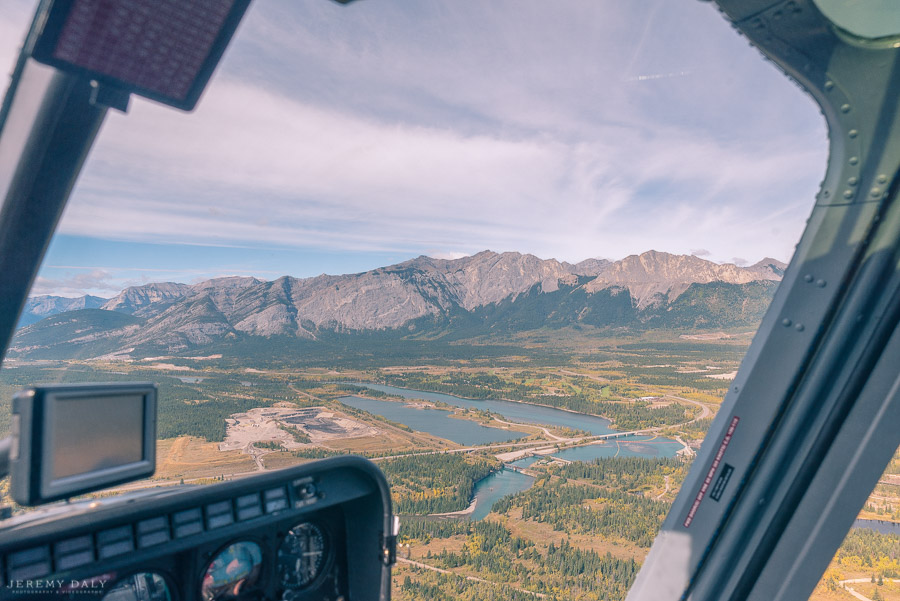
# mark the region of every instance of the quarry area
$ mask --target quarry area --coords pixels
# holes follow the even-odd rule
[[[374,436],[380,433],[378,429],[323,407],[296,408],[280,407],[253,408],[245,413],[233,414],[226,422],[226,439],[219,446],[220,451],[245,450],[253,443],[272,441],[279,442],[285,449],[296,449],[330,440]],[[298,441],[296,435],[288,429],[292,429],[310,438],[308,443]]]

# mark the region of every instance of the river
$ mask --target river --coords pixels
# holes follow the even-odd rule
[[[491,411],[515,422],[558,426],[589,431],[593,434],[613,433],[609,420],[600,417],[531,404],[499,400],[472,400],[441,393],[414,390],[385,385],[362,383],[353,384],[405,398],[442,402],[453,406]],[[427,432],[467,446],[516,439],[526,434],[520,432],[487,427],[467,421],[449,417],[449,412],[435,409],[424,410],[395,402],[354,397],[345,397],[337,399],[347,404],[407,425],[415,430]],[[608,440],[601,443],[565,449],[552,455],[570,461],[587,461],[607,457],[674,457],[682,446],[676,441],[650,435],[643,435]],[[492,507],[500,498],[529,489],[534,484],[534,477],[505,468],[477,481],[473,493],[475,508],[469,519],[480,520],[489,514]],[[853,528],[869,528],[885,534],[900,534],[900,524],[886,521],[857,519]],[[537,461],[540,457],[527,457],[508,464],[523,468]]]
[[[609,420],[599,417],[526,403],[498,400],[473,400],[446,394],[367,383],[354,384],[405,398],[442,402],[453,406],[491,411],[515,422],[557,426],[589,431],[593,434],[613,433]],[[407,425],[416,430],[430,433],[464,445],[473,445],[504,441],[523,437],[525,433],[482,426],[469,421],[451,418],[446,410],[415,408],[396,402],[349,396],[337,399],[345,404],[377,414]],[[569,461],[588,461],[608,457],[674,457],[682,446],[676,441],[651,435],[642,435],[607,440],[600,443],[566,449],[551,455]],[[486,517],[499,499],[528,489],[534,484],[534,478],[516,471],[504,468],[478,481],[473,492],[475,507],[469,519],[480,520]],[[869,528],[885,534],[900,534],[900,524],[885,521],[857,519],[853,528]],[[541,457],[527,457],[507,464],[525,469]]]
[[[473,498],[475,502],[475,508],[469,518],[476,521],[485,518],[490,512],[494,504],[503,497],[529,489],[534,483],[534,478],[510,469],[505,468],[484,478],[476,483],[473,493]],[[526,467],[539,459],[538,457],[530,457],[513,462],[510,464],[520,467]]]
[[[596,435],[614,433],[609,420],[601,417],[532,404],[490,399],[474,400],[441,393],[422,391],[378,384],[354,383],[371,389],[406,398],[440,402],[457,407],[486,410],[499,415],[513,422],[556,426],[588,431]],[[466,445],[484,444],[514,439],[526,435],[520,432],[489,427],[450,417],[447,411],[412,407],[398,402],[347,396],[337,400],[353,407],[377,414],[415,429]],[[598,458],[615,457],[674,457],[682,446],[675,441],[651,435],[643,435],[609,440],[594,444],[562,450],[552,455],[568,461],[591,461]],[[484,519],[499,498],[528,489],[535,483],[533,477],[508,469],[503,469],[477,482],[473,493],[475,506],[471,519]],[[509,464],[518,467],[526,467],[536,461],[537,457],[528,457]]]
[[[858,519],[854,521],[853,528],[864,528],[874,530],[882,534],[893,534],[900,535],[900,523],[880,520],[862,519]]]

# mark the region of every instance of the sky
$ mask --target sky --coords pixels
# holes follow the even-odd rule
[[[813,101],[734,31],[712,4],[693,0],[415,0],[362,0],[345,7],[328,0],[255,0],[197,108],[189,114],[134,97],[127,114],[110,111],[75,188],[31,294],[112,296],[127,286],[157,281],[195,282],[226,275],[251,275],[265,279],[359,272],[425,255],[452,259],[485,250],[522,252],[572,262],[594,257],[617,259],[651,249],[743,264],[769,257],[789,261],[811,209],[827,162],[825,123]],[[0,63],[12,67],[34,9],[34,1],[5,0],[0,16]]]

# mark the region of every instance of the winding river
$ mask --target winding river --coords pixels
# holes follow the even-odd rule
[[[391,401],[348,396],[338,399],[344,403],[406,425],[416,430],[430,433],[464,445],[486,444],[518,439],[526,435],[522,432],[490,427],[451,417],[449,411],[438,409],[427,409]],[[486,410],[502,416],[512,422],[564,427],[588,431],[595,435],[612,433],[609,420],[596,416],[531,404],[499,400],[473,400],[446,394],[367,383],[354,384],[412,400],[417,399],[442,402],[457,407]],[[550,455],[567,461],[591,461],[598,458],[611,457],[674,457],[682,445],[675,441],[651,435],[642,435],[608,440],[596,444],[566,449]],[[473,494],[475,505],[469,519],[481,520],[489,514],[493,506],[500,498],[526,490],[534,484],[533,477],[505,467],[477,482]],[[887,521],[857,519],[854,523],[853,528],[869,528],[885,534],[900,534],[900,524]],[[526,468],[541,458],[530,456],[506,464],[520,468]]]
[[[447,394],[365,383],[354,384],[405,398],[446,403],[451,406],[489,411],[513,422],[562,427],[586,431],[596,435],[614,433],[609,420],[601,417],[527,403],[491,399],[481,400],[468,399]],[[451,417],[449,411],[438,409],[425,409],[392,401],[348,396],[338,399],[344,404],[376,414],[406,425],[418,431],[427,432],[463,445],[486,444],[518,439],[526,435],[522,432],[486,426]],[[641,435],[609,440],[600,443],[566,449],[552,455],[561,459],[571,461],[591,461],[598,458],[613,457],[674,457],[682,446],[676,441],[650,435]],[[470,517],[475,520],[483,519],[497,500],[505,496],[526,490],[533,485],[535,478],[510,469],[502,469],[476,483],[474,493],[475,508]],[[526,467],[536,461],[537,457],[527,457],[508,464],[517,467]]]

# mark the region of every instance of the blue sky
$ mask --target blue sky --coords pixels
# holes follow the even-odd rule
[[[253,275],[264,279],[362,271],[421,255],[456,257],[484,250],[517,251],[574,262],[590,257],[618,258],[652,249],[703,256],[716,261],[754,262],[765,256],[789,260],[822,179],[827,153],[825,123],[811,100],[736,34],[711,4],[688,0],[492,0],[363,0],[346,8],[326,0],[256,0],[197,109],[191,115],[134,98],[128,114],[110,113],[77,185],[32,293],[111,296],[125,286],[155,281],[193,282],[224,275]],[[0,63],[11,65],[35,3],[6,0],[0,20]]]

